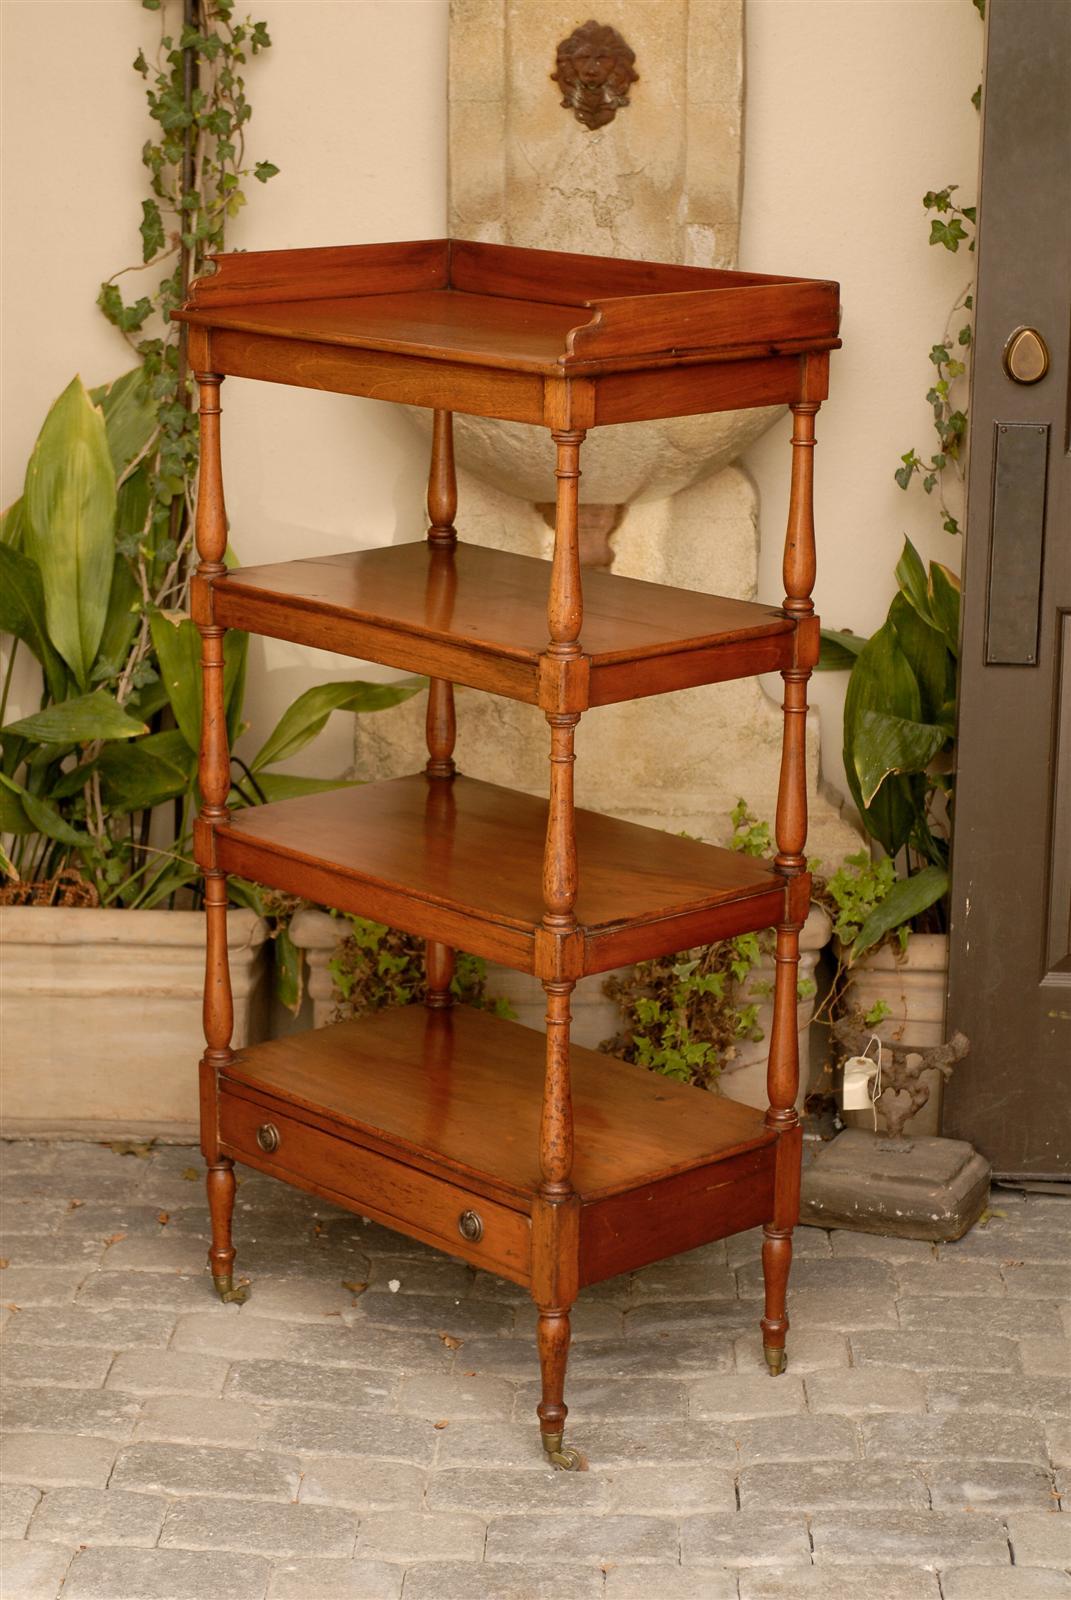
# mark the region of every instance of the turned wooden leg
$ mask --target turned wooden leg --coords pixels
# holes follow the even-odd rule
[[[232,1241],[232,1220],[236,1189],[232,1158],[221,1156],[208,1167],[206,1183],[211,1222],[212,1240],[208,1255],[214,1285],[222,1301],[230,1303],[242,1303],[248,1298],[249,1290],[247,1285],[235,1286],[233,1280],[233,1265],[236,1253]]]
[[[543,1447],[551,1463],[564,1470],[578,1470],[582,1459],[577,1451],[563,1446],[563,1432],[568,1410],[563,1397],[570,1339],[570,1316],[568,1308],[539,1307],[537,1335],[542,1384],[542,1398],[537,1408]]]
[[[792,1256],[792,1231],[779,1229],[768,1223],[764,1228],[762,1255],[765,1295],[765,1308],[761,1322],[764,1356],[771,1375],[779,1375],[785,1368],[785,1346],[789,1323],[786,1311],[787,1286]]]
[[[773,1216],[765,1226],[762,1256],[766,1307],[761,1322],[765,1361],[772,1375],[784,1371],[786,1337],[789,1327],[786,1304],[794,1225],[798,1222],[802,1136],[796,1105],[799,1083],[799,1040],[797,1026],[797,991],[800,929],[807,913],[811,890],[805,855],[807,820],[806,753],[807,683],[817,654],[818,626],[811,595],[815,577],[815,543],[813,509],[813,460],[817,403],[806,399],[793,405],[792,476],[784,561],[785,613],[796,621],[795,661],[784,673],[784,727],[776,822],[777,853],[773,864],[785,881],[785,912],[776,933],[774,995],[768,1070],[768,1108],[765,1121],[778,1133]]]

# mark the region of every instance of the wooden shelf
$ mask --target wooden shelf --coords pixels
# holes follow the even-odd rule
[[[539,703],[539,665],[548,640],[547,607],[550,567],[544,560],[461,543],[451,552],[422,542],[232,570],[211,583],[214,616],[219,623],[443,678],[532,703]],[[792,666],[796,625],[779,609],[591,570],[584,575],[584,618],[580,644],[590,664],[588,703],[593,706]]]
[[[230,872],[447,943],[527,972],[539,972],[536,935],[543,918],[541,878],[547,815],[545,800],[467,778],[430,780],[418,775],[235,811],[214,830],[217,866]],[[785,912],[785,882],[765,864],[745,855],[578,809],[576,827],[581,886],[576,908],[583,971],[596,972],[774,924]]]
[[[800,356],[821,360],[838,344],[839,286],[827,281],[629,261],[447,239],[217,256],[213,273],[194,282],[186,307],[173,314],[194,329],[193,356],[198,369],[543,424],[548,423],[546,387],[565,380],[592,380],[585,425],[788,402],[800,391]],[[630,379],[640,372],[651,376],[643,394]]]
[[[539,1128],[546,1044],[542,1034],[465,1006],[437,1012],[412,1005],[244,1049],[220,1076],[222,1141],[239,1159],[293,1181],[307,1181],[303,1160],[311,1140],[317,1152],[318,1190],[524,1282],[528,1228],[514,1213],[530,1214],[539,1191]],[[679,1185],[700,1196],[719,1190],[722,1167],[751,1174],[757,1220],[769,1206],[776,1135],[754,1108],[673,1082],[611,1057],[573,1046],[571,1064],[576,1156],[572,1180],[581,1210],[581,1253],[589,1280],[617,1269],[624,1250],[639,1266],[645,1254],[642,1225],[621,1241],[606,1226],[624,1208],[651,1213],[651,1186]],[[467,1248],[455,1225],[467,1198],[485,1221],[485,1239]],[[256,1129],[267,1121],[277,1130],[278,1147],[267,1153],[256,1142]],[[684,1214],[679,1226],[695,1226]]]

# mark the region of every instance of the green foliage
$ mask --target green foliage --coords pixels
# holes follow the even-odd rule
[[[252,111],[242,74],[248,60],[271,45],[264,23],[235,16],[234,0],[201,0],[198,28],[183,26],[178,0],[164,0],[145,7],[160,14],[160,32],[155,51],[138,50],[132,67],[144,81],[148,114],[155,128],[140,150],[150,192],[140,203],[141,260],[119,270],[101,286],[97,305],[137,354],[140,366],[120,384],[137,379],[137,402],[148,418],[148,430],[137,451],[139,482],[127,510],[120,550],[137,567],[142,590],[159,610],[185,608],[192,529],[193,488],[198,454],[198,434],[180,336],[171,314],[184,301],[191,278],[203,272],[208,255],[225,249],[227,224],[247,201],[241,183],[252,175],[265,183],[279,170],[269,161],[246,164],[245,138]],[[148,631],[137,628],[130,645],[140,660],[152,654]],[[119,281],[133,274],[140,288],[128,295]],[[193,59],[196,85],[188,91],[186,65]],[[138,275],[148,272],[153,280],[147,289]]]
[[[906,847],[925,864],[947,868],[948,837],[954,794],[954,714],[958,666],[959,584],[954,574],[935,561],[927,571],[910,540],[906,540],[896,571],[898,589],[885,622],[853,659],[844,712],[844,764],[848,785],[867,830],[893,858]]]
[[[943,530],[953,536],[961,531],[959,520],[949,506],[944,492],[947,474],[962,480],[968,433],[968,414],[956,397],[966,394],[969,358],[972,347],[973,284],[969,281],[952,306],[942,340],[930,348],[928,359],[935,370],[925,396],[932,409],[938,447],[927,458],[913,447],[902,454],[893,478],[905,492],[917,476],[927,496],[936,492]],[[959,186],[952,184],[926,193],[921,200],[930,222],[929,244],[957,253],[964,242],[969,253],[976,250],[977,207],[959,205],[953,198]],[[980,109],[981,85],[970,98],[976,109]],[[980,16],[984,18],[984,0],[973,0]]]
[[[753,979],[754,970],[773,947],[773,931],[766,929],[638,964],[622,976],[611,976],[604,985],[605,993],[623,1007],[622,1032],[601,1044],[600,1049],[676,1080],[710,1089],[742,1043],[760,1041],[764,1035],[758,1024],[758,1002],[769,993],[770,984]],[[767,858],[772,854],[771,831],[741,798],[731,812],[731,847],[758,858]],[[798,984],[799,999],[814,993],[814,985],[810,979]]]
[[[20,514],[20,543],[0,542],[0,625],[13,639],[0,707],[2,723],[17,647],[24,644],[41,664],[41,705],[34,713],[0,725],[0,831],[15,836],[1,863],[6,877],[50,885],[59,874],[78,873],[100,903],[147,907],[163,903],[197,878],[191,852],[191,823],[198,804],[197,760],[201,731],[201,672],[199,632],[188,615],[156,607],[139,570],[121,550],[120,484],[133,484],[146,435],[146,417],[133,384],[121,379],[93,400],[76,378],[50,410],[31,456]],[[347,681],[317,686],[294,701],[248,769],[242,763],[229,799],[234,807],[339,786],[335,780],[304,778],[269,770],[305,747],[336,709],[367,712],[395,704],[420,690],[422,679],[386,685]],[[240,733],[246,635],[230,631],[224,646],[224,696],[231,741]],[[167,801],[177,802],[173,838],[162,848],[149,845],[149,813]],[[140,627],[152,647],[141,654],[116,647]]]
[[[332,911],[344,929],[337,949],[328,964],[337,998],[337,1017],[357,1017],[389,1006],[406,1005],[423,1001],[427,992],[424,959],[425,942],[417,937],[364,918]],[[507,1019],[514,1015],[507,1001],[486,995],[487,965],[482,959],[459,950],[450,991],[456,1002],[487,1010]]]

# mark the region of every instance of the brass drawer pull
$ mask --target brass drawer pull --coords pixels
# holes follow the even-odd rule
[[[477,1243],[483,1238],[484,1227],[482,1219],[476,1211],[471,1209],[461,1212],[458,1221],[458,1229],[461,1236],[470,1243]]]
[[[272,1153],[278,1149],[281,1141],[281,1137],[276,1126],[269,1122],[257,1128],[256,1139],[259,1146],[265,1153]]]

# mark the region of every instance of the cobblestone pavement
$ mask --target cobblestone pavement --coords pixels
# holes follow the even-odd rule
[[[96,1145],[6,1145],[1,1290],[4,1305],[3,1600],[409,1600],[1038,1600],[1071,1594],[1071,1523],[1058,1498],[1071,1492],[1071,1305],[1071,1206],[1056,1198],[996,1194],[989,1223],[949,1248],[802,1228],[793,1272],[789,1372],[771,1380],[760,1366],[758,1237],[749,1233],[600,1286],[578,1304],[570,1369],[568,1436],[592,1461],[580,1475],[546,1470],[537,1441],[533,1311],[519,1290],[258,1175],[247,1174],[237,1195],[238,1265],[254,1282],[245,1307],[220,1305],[203,1270],[206,1218],[197,1153],[163,1146],[144,1158]]]

